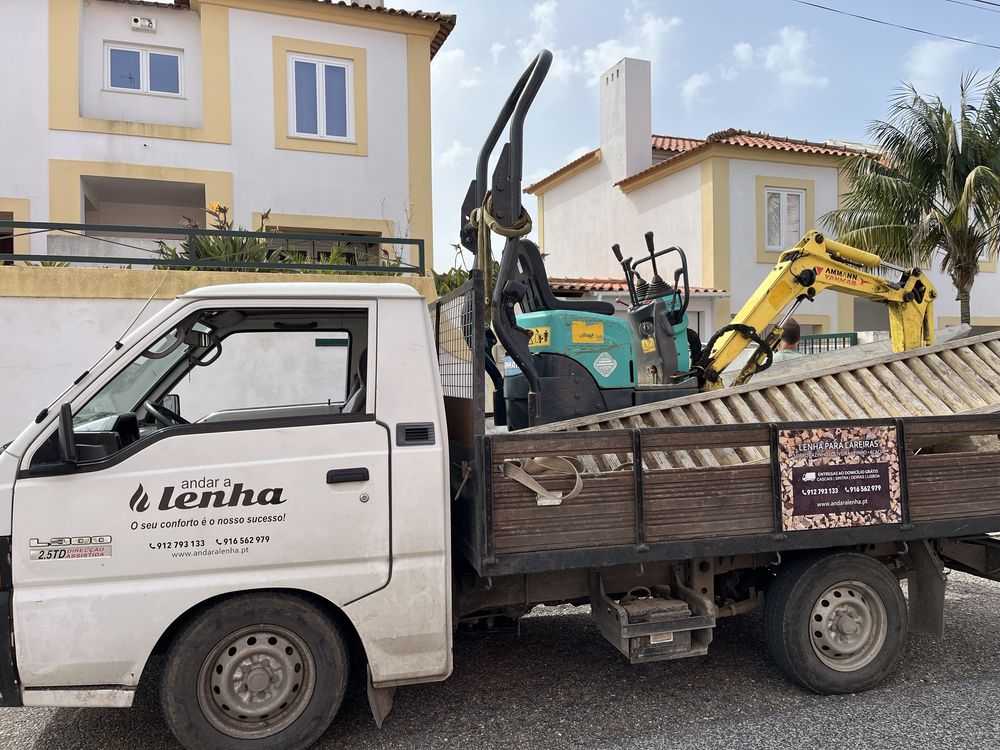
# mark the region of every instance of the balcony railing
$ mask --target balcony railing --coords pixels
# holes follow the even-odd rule
[[[64,252],[74,246],[65,242],[48,242],[46,253],[0,253],[0,262],[7,264],[13,262],[52,265],[94,264],[107,266],[238,271],[398,275],[403,274],[424,275],[426,271],[425,244],[424,239],[300,232],[223,230],[180,227],[144,227],[120,225],[8,221],[0,221],[0,235],[16,238],[43,234],[51,238],[81,238],[77,252]],[[107,247],[108,254],[94,255],[94,242]]]
[[[796,348],[799,352],[806,354],[812,354],[849,348],[858,344],[858,334],[854,332],[847,332],[843,333],[819,334],[803,334]]]

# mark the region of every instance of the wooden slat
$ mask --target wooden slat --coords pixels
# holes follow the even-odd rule
[[[933,454],[926,449],[962,438],[1000,434],[1000,382],[1000,332],[822,370],[764,384],[730,388],[490,437],[495,466],[490,467],[493,486],[494,548],[497,554],[636,543],[634,477],[631,468],[633,431],[640,428],[643,448],[643,529],[646,542],[770,533],[774,523],[768,422],[905,417],[907,487],[912,521],[1000,516],[1000,451]],[[578,455],[586,468],[583,493],[571,502],[555,507],[538,507],[533,492],[497,474],[496,465],[507,459],[548,455]],[[543,479],[548,488],[569,490],[571,478]]]

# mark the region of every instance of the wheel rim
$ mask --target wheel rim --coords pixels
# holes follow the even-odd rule
[[[848,672],[863,668],[874,660],[885,644],[887,633],[887,617],[885,605],[881,598],[870,586],[858,581],[845,581],[830,586],[816,601],[812,609],[809,623],[810,639],[814,653],[825,665],[837,671]]]
[[[289,630],[276,626],[257,625],[237,631],[220,641],[203,663],[199,677],[199,704],[206,718],[218,730],[231,737],[243,739],[257,739],[273,735],[285,729],[299,717],[309,703],[315,690],[316,670],[312,653],[301,639]]]

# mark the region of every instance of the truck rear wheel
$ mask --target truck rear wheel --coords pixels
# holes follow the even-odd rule
[[[898,582],[881,563],[865,555],[853,553],[836,553],[803,558],[782,569],[768,591],[765,601],[765,636],[771,656],[786,675],[804,687],[821,694],[860,692],[874,687],[892,671],[900,658],[907,631],[907,609]]]
[[[338,711],[346,689],[349,663],[343,639],[336,625],[326,615],[298,597],[284,594],[247,594],[228,599],[198,615],[180,633],[169,650],[161,684],[161,703],[166,721],[181,744],[190,750],[208,748],[270,750],[295,750],[313,745],[327,728]]]

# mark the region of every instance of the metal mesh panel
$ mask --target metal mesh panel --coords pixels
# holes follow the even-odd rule
[[[482,332],[481,316],[477,311],[476,280],[471,280],[434,303],[434,320],[440,376],[445,396],[473,400],[476,396],[477,381],[483,377],[482,365],[478,360],[484,356],[481,342]]]

